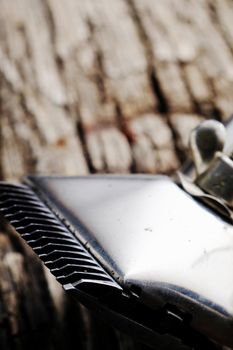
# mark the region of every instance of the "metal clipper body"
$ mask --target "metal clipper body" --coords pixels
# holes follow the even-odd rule
[[[232,197],[228,198],[222,193],[231,193],[221,188],[220,192],[213,191],[211,183],[208,178],[211,170],[214,175],[219,165],[212,159],[232,160],[227,156],[215,152],[221,152],[221,143],[217,142],[215,150],[212,146],[212,156],[196,163],[197,175],[192,181],[183,175],[176,181],[164,176],[131,175],[127,176],[107,175],[79,177],[58,177],[32,176],[25,178],[25,185],[15,185],[2,182],[0,186],[0,211],[32,248],[63,286],[66,291],[115,325],[130,333],[137,334],[141,340],[158,349],[218,349],[224,346],[233,348],[233,250]],[[227,175],[225,182],[232,188],[232,177]],[[225,175],[225,168],[220,167]]]

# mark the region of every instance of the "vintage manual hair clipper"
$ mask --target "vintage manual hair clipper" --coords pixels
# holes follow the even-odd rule
[[[140,340],[157,349],[233,349],[233,163],[229,136],[225,147],[225,129],[221,123],[214,121],[206,121],[192,132],[190,142],[196,172],[179,173],[176,180],[163,176],[130,175],[126,176],[102,175],[98,176],[70,177],[28,176],[24,181],[24,186],[0,182],[0,209],[3,215],[40,258],[68,293],[114,325],[129,333],[138,336]],[[232,121],[227,128],[232,132]]]

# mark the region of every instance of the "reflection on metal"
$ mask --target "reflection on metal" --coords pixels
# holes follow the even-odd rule
[[[202,199],[218,211],[232,220],[233,218],[233,170],[232,149],[229,155],[224,154],[223,152],[225,141],[225,127],[220,123],[214,120],[210,120],[204,122],[191,133],[190,140],[191,150],[197,174],[196,178],[193,183],[188,177],[183,174],[179,173],[179,179],[184,189],[192,195]]]
[[[180,172],[178,172],[178,182],[186,192],[195,197],[199,199],[215,210],[217,214],[218,212],[233,222],[233,213],[229,206],[225,204],[222,200],[213,195],[211,195],[205,192],[198,186],[187,176]]]
[[[196,169],[197,174],[199,175],[208,169],[210,164],[214,157],[217,151],[222,152],[225,143],[226,133],[225,128],[223,124],[217,121],[213,120],[207,120],[202,122],[199,126],[192,131],[190,137],[190,143],[192,155]]]
[[[227,156],[219,152],[217,152],[208,169],[197,178],[196,181],[199,186],[208,193],[220,199],[231,208],[233,207],[233,161]]]

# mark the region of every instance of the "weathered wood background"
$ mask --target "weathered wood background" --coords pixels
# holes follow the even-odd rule
[[[6,0],[0,0],[0,175],[2,179],[19,180],[24,174],[33,173],[77,175],[93,172],[129,172],[170,173],[177,169],[187,156],[188,133],[203,118],[214,117],[225,121],[233,110],[233,0]],[[2,223],[0,238],[0,349],[71,349],[75,340],[78,349],[143,349],[134,340],[97,321],[81,306],[75,306],[65,295],[54,279],[45,271],[34,255],[14,233]]]

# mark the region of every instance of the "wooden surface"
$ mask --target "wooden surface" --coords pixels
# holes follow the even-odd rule
[[[170,173],[177,169],[187,156],[188,134],[202,119],[212,117],[225,121],[233,110],[233,1],[228,0],[14,0],[0,0],[0,179],[17,180],[29,173],[77,175],[98,172],[129,172]],[[80,306],[75,307],[58,285],[44,269],[34,255],[3,222],[0,237],[0,349],[30,349],[30,344],[39,349],[70,349],[75,338],[80,346],[76,348],[95,349],[131,349],[142,348],[131,339],[93,319],[91,315]]]

